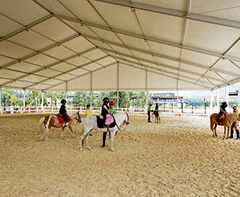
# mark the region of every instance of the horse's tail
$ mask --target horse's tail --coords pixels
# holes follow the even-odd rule
[[[39,121],[38,130],[38,134],[42,132],[43,132],[43,131],[45,128],[44,124],[45,118],[46,117],[42,117]]]

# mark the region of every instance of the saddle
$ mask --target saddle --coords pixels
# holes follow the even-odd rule
[[[64,121],[64,119],[60,114],[56,114],[56,116],[58,120],[60,125],[63,125]],[[44,123],[46,124],[50,116],[48,114],[45,118]],[[67,116],[67,122],[70,122],[71,120],[71,118],[68,114]]]
[[[225,113],[221,115],[217,114],[215,115],[215,119],[218,123],[219,125],[223,125],[224,120],[226,119],[227,113]]]
[[[106,119],[105,119],[101,117],[103,116],[99,115],[97,117],[97,124],[98,128],[107,128],[107,127],[111,128],[115,127],[116,123],[114,118],[113,120],[114,121],[109,124],[110,125],[106,125]]]

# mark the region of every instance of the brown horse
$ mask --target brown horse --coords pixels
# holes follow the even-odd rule
[[[234,113],[227,113],[226,116],[225,120],[222,121],[223,125],[221,126],[224,126],[224,132],[223,139],[228,138],[229,134],[229,130],[235,121],[239,121],[240,119],[240,114]],[[219,125],[218,119],[218,115],[217,113],[213,113],[210,117],[210,127],[213,133],[213,137],[217,137],[217,130],[216,132],[217,125]],[[226,129],[227,131],[227,136],[226,133]]]
[[[71,118],[70,120],[65,126],[59,122],[58,117],[57,115],[48,115],[44,117],[41,118],[39,122],[39,132],[41,132],[41,139],[44,140],[44,139],[48,140],[48,133],[51,127],[57,128],[61,128],[62,131],[61,136],[63,138],[64,138],[63,136],[65,127],[68,127],[70,130],[73,137],[74,137],[74,133],[72,129],[72,124],[75,119],[78,122],[76,123],[81,123],[81,117],[79,112],[78,112],[74,114],[69,118]]]

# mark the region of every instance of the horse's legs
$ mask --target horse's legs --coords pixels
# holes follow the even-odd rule
[[[49,126],[50,127],[46,127],[44,131],[45,131],[44,134],[43,140],[44,138],[47,142],[48,141],[48,137],[49,131],[51,127]]]
[[[217,125],[216,122],[213,128],[214,136],[212,137],[217,137],[217,132],[216,127],[217,129]]]
[[[107,132],[103,132],[102,145],[101,147],[105,147],[106,138],[107,134]]]
[[[65,127],[64,126],[60,129],[62,130],[61,134],[61,138],[64,139],[64,133]]]
[[[224,130],[223,141],[225,139],[226,131],[226,126],[224,126]]]
[[[230,127],[227,127],[227,132],[226,139],[230,138],[229,137],[229,131]]]
[[[80,141],[79,146],[80,151],[84,150],[83,149],[84,141],[89,133],[90,133],[91,130],[85,131],[85,129],[80,137]]]
[[[112,131],[111,133],[110,131],[110,150],[113,151],[114,151],[113,143],[114,139],[114,138],[116,131]]]
[[[91,148],[88,142],[89,133],[88,135],[87,133],[86,139],[85,137],[87,149],[91,150]]]
[[[68,127],[71,132],[72,137],[75,137],[74,134],[71,124],[69,124]]]

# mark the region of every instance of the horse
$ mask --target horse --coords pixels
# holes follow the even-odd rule
[[[160,123],[161,121],[159,114],[159,110],[154,109],[156,110],[153,111],[153,115],[155,116],[155,123]]]
[[[226,137],[227,140],[229,135],[229,130],[235,121],[239,121],[240,119],[240,114],[232,113],[228,113],[227,112],[226,117],[223,121],[224,130],[223,141]],[[217,130],[216,132],[217,125],[219,125],[218,119],[218,115],[217,113],[213,113],[210,117],[210,127],[213,133],[213,137],[217,137]],[[227,131],[227,136],[226,133],[226,129]]]
[[[58,128],[62,128],[61,136],[62,140],[64,138],[63,136],[65,127],[68,127],[70,129],[72,136],[73,137],[74,137],[74,133],[71,126],[74,120],[78,121],[77,122],[77,123],[81,123],[81,117],[79,111],[71,116],[70,117],[70,121],[64,126],[60,123],[58,119],[58,115],[48,115],[44,117],[42,117],[39,121],[39,133],[41,133],[41,140],[45,140],[44,139],[48,140],[48,133],[51,127]]]
[[[90,151],[91,147],[89,145],[88,141],[88,137],[92,130],[95,130],[103,132],[109,132],[110,134],[110,150],[113,151],[114,151],[113,143],[116,132],[120,130],[125,130],[127,125],[129,124],[129,116],[127,112],[119,114],[117,114],[113,115],[114,119],[116,123],[114,127],[110,128],[98,128],[97,119],[97,115],[93,115],[86,117],[83,121],[83,132],[80,138],[80,142],[79,147],[81,152],[83,149],[84,141],[85,139],[87,147]],[[122,129],[120,129],[120,128],[122,124]]]

